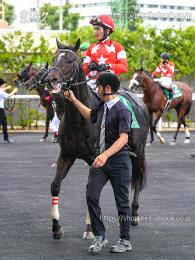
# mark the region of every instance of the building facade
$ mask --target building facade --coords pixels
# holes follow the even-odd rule
[[[125,16],[125,19],[134,18],[132,17],[142,18],[145,24],[155,26],[159,29],[164,29],[168,27],[175,27],[195,25],[195,1],[191,0],[186,1],[180,0],[158,0],[160,1],[152,0],[137,0],[137,9],[140,10],[136,13],[118,13],[113,14],[116,18],[117,14],[119,18],[123,19]],[[71,12],[78,12],[83,19],[80,22],[80,26],[88,25],[90,18],[97,15],[101,14],[105,14],[112,15],[112,10],[111,6],[113,3],[113,1],[103,0],[95,1],[97,0],[85,0],[81,1],[75,0],[69,0],[69,3],[72,5]]]

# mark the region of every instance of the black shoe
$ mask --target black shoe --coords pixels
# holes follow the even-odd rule
[[[169,98],[170,100],[173,99],[173,91],[169,91]]]

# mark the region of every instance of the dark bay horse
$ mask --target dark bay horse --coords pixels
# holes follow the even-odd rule
[[[40,142],[45,142],[49,134],[49,124],[52,119],[53,119],[54,115],[54,109],[52,103],[53,102],[46,102],[45,97],[49,94],[42,85],[38,84],[38,87],[37,85],[36,90],[38,94],[40,97],[40,103],[46,110],[45,127],[45,131],[44,135],[40,140]],[[38,73],[37,69],[33,67],[32,63],[29,64],[29,65],[24,68],[21,72],[17,74],[17,77],[15,81],[14,80],[15,84],[19,87],[25,85],[26,82],[32,78]],[[36,82],[38,83],[38,81]]]
[[[77,158],[82,159],[90,166],[94,160],[95,152],[95,145],[98,135],[96,123],[94,124],[82,117],[80,113],[71,102],[65,99],[64,104],[65,105],[64,114],[61,120],[59,131],[59,142],[61,150],[57,162],[57,171],[51,186],[52,201],[51,214],[53,221],[52,229],[54,238],[58,239],[62,237],[63,231],[59,223],[58,195],[59,195],[62,180],[66,177],[69,170]],[[49,69],[49,73],[46,80],[51,88],[61,90],[62,92],[69,89],[73,90],[76,97],[87,106],[92,109],[96,107],[100,101],[97,95],[87,85],[85,74],[79,58],[76,53],[80,45],[80,40],[78,40],[74,47],[70,46],[65,46],[58,41],[57,42],[58,49],[54,58],[53,59],[53,67]],[[120,90],[119,94],[127,98],[131,103],[140,126],[140,128],[135,129],[132,128],[129,140],[129,144],[132,150],[138,157],[132,157],[133,172],[132,177],[132,188],[134,188],[134,195],[131,207],[132,207],[132,224],[136,225],[138,224],[139,216],[137,211],[139,206],[138,197],[139,199],[139,192],[143,189],[146,179],[145,143],[149,129],[149,116],[147,108],[143,101],[134,95],[124,90]],[[86,220],[87,228],[86,232],[91,231],[88,219]]]
[[[151,138],[149,144],[151,144],[154,140],[154,136],[153,132],[156,133],[161,143],[165,143],[165,139],[161,135],[156,129],[156,126],[164,111],[167,101],[163,90],[161,86],[152,79],[141,69],[140,70],[136,70],[134,75],[130,83],[129,89],[133,89],[139,86],[142,88],[144,96],[143,99],[145,103],[148,108],[150,115],[150,136]],[[169,109],[175,108],[177,114],[178,124],[177,129],[172,140],[170,144],[175,145],[178,133],[182,123],[184,125],[186,137],[184,143],[190,143],[190,135],[189,131],[187,127],[185,118],[190,111],[191,106],[192,102],[192,89],[188,85],[184,83],[179,81],[175,81],[174,84],[176,84],[181,91],[182,92],[182,96],[172,100]],[[153,122],[153,113],[155,117]]]

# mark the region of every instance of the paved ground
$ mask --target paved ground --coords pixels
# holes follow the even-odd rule
[[[50,185],[55,174],[55,170],[50,167],[53,160],[57,158],[59,150],[58,145],[49,143],[39,143],[40,134],[11,134],[16,143],[8,145],[0,143],[0,260],[6,260],[10,259],[17,260],[28,260],[103,259],[134,259],[138,260],[161,259],[195,259],[195,197],[194,193],[195,181],[195,158],[190,158],[190,153],[195,151],[195,131],[192,135],[192,142],[189,146],[182,144],[184,133],[179,134],[178,144],[173,148],[167,144],[161,146],[156,140],[153,147],[147,148],[147,156],[149,164],[149,172],[147,189],[140,196],[140,210],[141,222],[139,226],[131,228],[133,251],[120,255],[109,254],[109,247],[105,248],[100,256],[88,256],[87,251],[90,242],[82,239],[86,209],[85,196],[85,187],[87,180],[88,168],[83,161],[77,161],[62,184],[60,196],[60,203],[61,223],[65,232],[64,237],[58,241],[53,240],[51,234],[50,207]],[[107,234],[110,244],[114,243],[118,238],[118,226],[114,219],[116,212],[111,187],[108,183],[103,190],[101,203],[104,215],[109,217],[109,221],[105,222],[107,229]],[[172,133],[165,133],[167,140],[171,141]]]

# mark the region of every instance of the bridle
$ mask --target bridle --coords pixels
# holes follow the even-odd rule
[[[90,80],[97,76],[98,74],[95,75],[91,77],[87,80],[85,79],[84,81],[78,82],[77,82],[79,74],[79,67],[78,63],[74,62],[74,70],[72,66],[67,73],[66,78],[65,76],[61,70],[57,67],[55,66],[48,69],[48,75],[52,70],[56,70],[59,73],[62,80],[58,80],[55,84],[59,84],[60,86],[60,92],[67,91],[77,86],[82,85],[86,83]],[[78,60],[78,58],[74,51],[67,49],[61,49],[57,51],[57,53],[53,59],[55,59],[58,53],[60,52],[64,53],[69,52],[73,54],[76,58],[77,62]],[[54,88],[52,83],[51,81],[47,81],[48,85],[48,89],[51,90]],[[71,74],[71,72],[72,68],[73,70]]]
[[[60,91],[66,90],[65,91],[69,90],[73,87],[80,85],[86,82],[87,81],[79,82],[75,82],[78,80],[79,72],[79,67],[78,63],[74,62],[74,63],[71,67],[67,72],[65,76],[62,71],[58,67],[54,66],[48,69],[48,74],[53,70],[57,71],[59,74],[61,78],[56,82],[54,83],[60,85]],[[74,51],[67,49],[61,49],[57,51],[57,53],[53,59],[56,58],[57,54],[60,53],[64,53],[69,52],[73,54],[76,58],[77,61],[78,59],[78,58],[74,52]],[[51,81],[47,81],[49,89],[53,89],[53,85]]]
[[[32,79],[33,84],[36,86],[38,86],[45,85],[43,81],[47,76],[48,74],[48,69],[44,68],[42,68],[38,74],[39,75],[35,75]],[[41,77],[39,76],[41,73]]]

